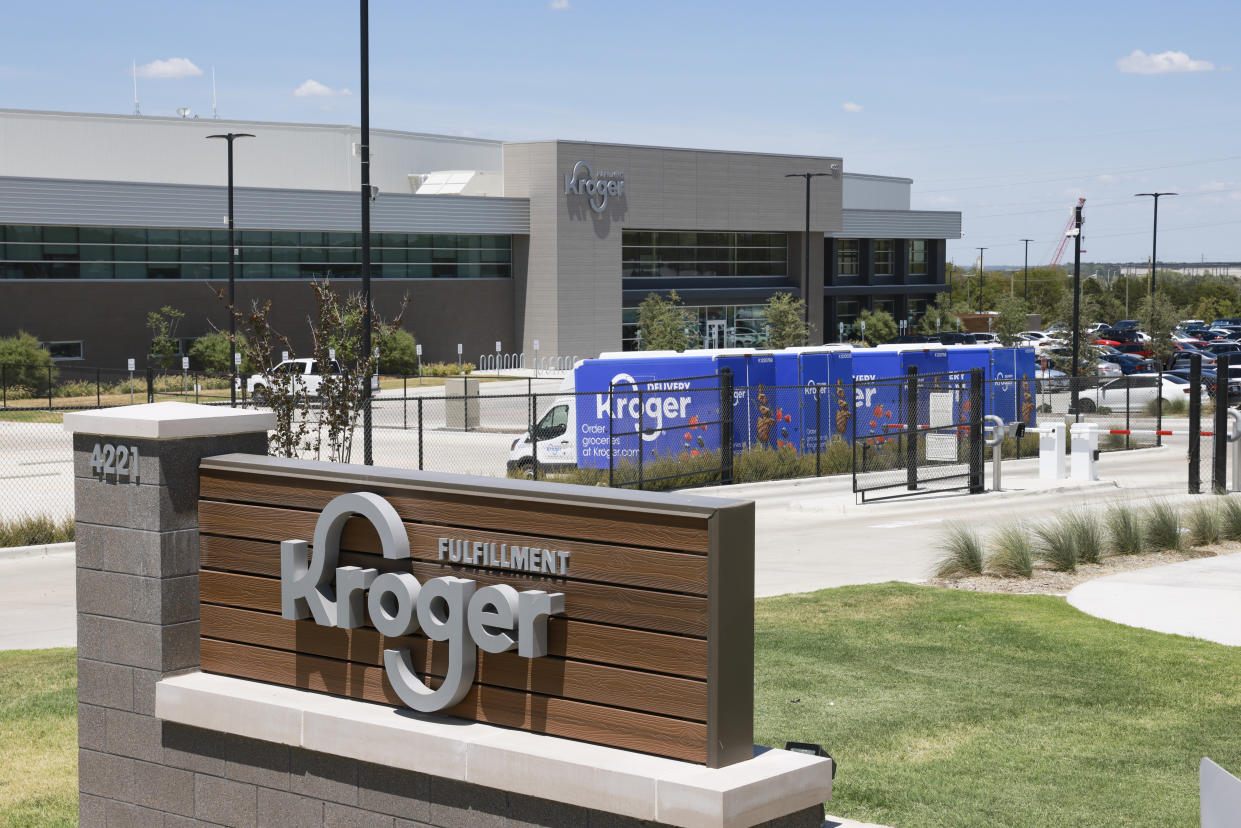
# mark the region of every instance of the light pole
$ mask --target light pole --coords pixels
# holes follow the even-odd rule
[[[828,177],[831,173],[813,172],[786,174],[785,178],[804,178],[806,183],[805,206],[805,240],[804,245],[805,249],[803,281],[805,287],[804,317],[808,329],[809,325],[810,287],[810,247],[811,243],[810,230],[810,198],[811,192],[810,187],[811,179],[815,177]]]
[[[978,247],[979,255],[979,274],[978,279],[979,283],[978,302],[978,312],[983,313],[983,301],[982,297],[983,287],[983,273],[984,275],[983,259],[984,251],[989,248],[983,247]]]
[[[1074,238],[1074,270],[1072,324],[1072,344],[1071,409],[1074,414],[1078,413],[1078,399],[1080,384],[1077,379],[1079,374],[1080,332],[1080,266],[1081,244],[1081,229],[1083,222],[1081,201],[1074,207],[1074,223],[1073,228],[1070,232]]]
[[[1157,244],[1158,201],[1161,196],[1174,196],[1179,194],[1173,192],[1136,193],[1134,197],[1148,196],[1153,198],[1153,218],[1151,263],[1149,285],[1149,293],[1153,297],[1156,285],[1157,255],[1156,256]]]
[[[225,133],[206,136],[210,139],[224,139],[227,144],[227,212],[228,234],[228,291],[229,337],[230,350],[229,357],[230,387],[230,401],[232,406],[236,406],[236,393],[237,377],[235,351],[236,324],[235,309],[235,271],[234,213],[233,143],[237,138],[255,137],[252,133]]]
[[[372,305],[371,290],[370,201],[372,197],[370,182],[369,153],[369,39],[368,0],[360,0],[360,103],[361,109],[360,126],[361,194],[361,274],[364,306],[361,357],[364,362],[372,356]],[[363,430],[364,464],[373,466],[371,387],[371,371],[363,379]]]
[[[1028,245],[1033,240],[1024,238],[1019,240],[1023,242],[1025,246],[1023,276],[1023,300],[1028,304]],[[1029,310],[1027,306],[1027,311]]]

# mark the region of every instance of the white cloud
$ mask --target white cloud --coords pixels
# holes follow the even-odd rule
[[[548,8],[555,11],[561,11],[569,9],[570,5],[569,0],[549,0]]]
[[[175,57],[164,60],[157,60],[137,67],[137,73],[139,77],[148,78],[175,79],[202,75],[203,71],[188,59],[179,57]]]
[[[1157,54],[1148,54],[1136,49],[1129,55],[1117,60],[1117,67],[1121,72],[1143,74],[1162,74],[1166,73],[1212,71],[1216,68],[1210,61],[1191,59],[1187,53],[1179,51],[1168,51]]]
[[[854,113],[860,112],[864,109],[862,106],[849,100],[842,105],[842,109],[847,112]]]
[[[332,97],[351,94],[350,90],[346,88],[336,90],[312,79],[307,79],[292,93],[297,97]]]

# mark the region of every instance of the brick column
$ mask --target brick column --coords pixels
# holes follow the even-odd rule
[[[267,454],[267,430],[274,425],[274,415],[173,402],[66,414],[65,429],[73,431],[76,516],[80,821],[83,826],[110,824],[163,824],[164,814],[195,816],[195,780],[193,772],[165,764],[164,726],[154,715],[154,685],[162,677],[199,666],[198,581],[199,555],[197,530],[198,462],[202,457],[231,453]],[[138,449],[137,476],[91,470],[95,445]]]

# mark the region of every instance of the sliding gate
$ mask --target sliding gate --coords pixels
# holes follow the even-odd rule
[[[971,493],[983,492],[983,384],[981,371],[919,375],[914,367],[906,377],[855,382],[851,438],[853,450],[853,490],[862,502],[934,491],[967,490]]]

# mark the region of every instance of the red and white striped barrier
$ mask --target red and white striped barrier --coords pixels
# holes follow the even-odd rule
[[[1186,431],[1161,430],[1149,429],[1110,429],[1105,433],[1120,435],[1147,435],[1170,436],[1192,436],[1190,432]],[[1200,431],[1198,436],[1211,437],[1215,436],[1213,431]]]

